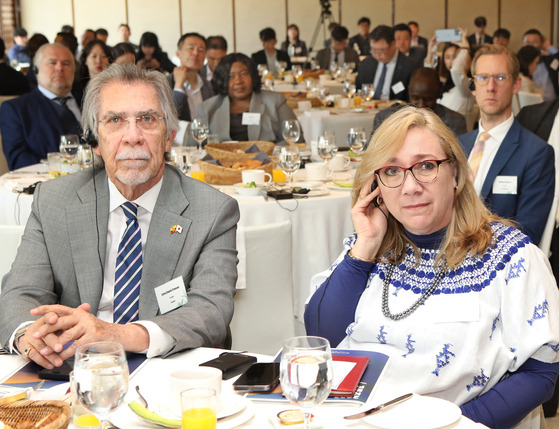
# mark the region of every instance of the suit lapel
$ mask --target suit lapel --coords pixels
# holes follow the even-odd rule
[[[140,292],[140,299],[139,318],[144,319],[156,316],[159,308],[153,289],[171,280],[177,276],[175,272],[187,238],[190,232],[191,220],[181,215],[190,203],[182,189],[180,178],[167,166],[163,179],[163,184],[151,219],[144,256],[144,263],[142,275],[142,286]],[[182,226],[182,233],[175,232],[171,234],[170,229],[175,225]]]
[[[228,96],[219,96],[222,100],[215,112],[211,120],[210,129],[221,130],[219,135],[220,141],[224,141],[231,140],[230,133],[230,105]]]
[[[250,113],[260,113],[260,119],[258,125],[248,125],[248,136],[250,141],[255,141],[259,140],[261,130],[262,114],[264,111],[265,107],[260,93],[253,93],[252,96],[250,106]]]
[[[520,126],[516,120],[514,120],[513,124],[506,135],[501,144],[498,151],[495,156],[482,187],[480,195],[482,198],[486,198],[492,191],[493,184],[497,176],[508,162],[513,153],[517,150],[519,143],[519,138]]]
[[[79,290],[81,303],[91,303],[91,313],[96,314],[101,296],[103,284],[103,269],[106,250],[106,244],[109,210],[109,197],[106,174],[104,169],[96,173],[94,185],[93,180],[88,181],[77,193],[81,203],[66,207],[66,223],[68,227],[68,238],[70,243],[71,255]]]

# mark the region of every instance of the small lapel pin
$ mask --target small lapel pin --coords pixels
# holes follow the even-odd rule
[[[178,225],[175,225],[170,228],[170,233],[172,234],[176,232],[179,232],[177,233],[181,234],[183,229],[182,226]]]

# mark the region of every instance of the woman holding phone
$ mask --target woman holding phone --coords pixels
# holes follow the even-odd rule
[[[306,334],[323,336],[342,348],[374,350],[390,355],[392,360],[382,380],[403,390],[443,398],[460,405],[464,416],[491,427],[512,427],[533,417],[532,411],[551,396],[559,367],[557,350],[559,346],[559,293],[545,256],[529,239],[509,222],[490,214],[474,190],[467,161],[454,134],[430,110],[405,107],[390,116],[374,134],[354,179],[352,216],[355,232],[344,241],[344,250],[331,268],[311,279],[315,291],[309,301],[305,315]]]

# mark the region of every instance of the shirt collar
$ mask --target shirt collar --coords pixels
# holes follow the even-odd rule
[[[162,178],[151,188],[135,200],[132,202],[151,213],[153,213],[162,185],[163,179],[163,175]],[[109,212],[112,212],[124,203],[128,201],[118,190],[112,181],[108,177],[109,193],[110,198],[109,207]]]
[[[197,73],[196,76],[196,86],[195,90],[200,90],[201,88],[204,84],[204,82],[201,76]],[[190,82],[186,81],[185,84],[185,89],[190,91],[191,90],[191,86]]]
[[[44,88],[39,85],[38,88],[39,91],[46,97],[51,100],[59,96]],[[73,98],[71,93],[70,91],[63,97],[65,97],[69,96]]]
[[[514,115],[511,113],[510,117],[506,120],[490,130],[491,131],[487,131],[490,134],[491,138],[493,138],[500,142],[502,142],[508,132],[514,121]],[[482,121],[480,119],[479,124],[479,131],[478,135],[482,133],[482,132],[486,132],[482,125]]]

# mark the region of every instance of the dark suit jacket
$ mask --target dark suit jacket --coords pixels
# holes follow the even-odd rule
[[[30,91],[29,83],[26,77],[21,73],[11,67],[5,62],[0,62],[0,95],[19,95],[24,94]]]
[[[428,46],[428,40],[425,38],[421,36],[418,36],[418,44],[417,46],[419,47],[423,46],[427,52]]]
[[[41,93],[37,87],[30,92],[17,98],[4,102],[0,108],[0,128],[2,135],[2,144],[8,165],[11,170],[38,163],[43,158],[47,158],[47,152],[59,152],[59,139],[62,134],[76,134],[81,135],[81,127],[72,113],[55,102],[50,100]],[[77,104],[81,106],[81,100],[76,98]]]
[[[553,201],[555,185],[554,150],[550,145],[523,127],[515,120],[500,147],[490,168],[482,188],[480,196],[492,212],[502,217],[511,219],[518,223],[521,230],[537,245],[541,239]],[[493,185],[497,176],[517,176],[517,195],[493,193]],[[459,137],[464,151],[467,157],[473,148],[479,131],[475,130]]]
[[[188,102],[188,97],[186,93],[180,91],[176,91],[173,89],[175,84],[174,76],[171,72],[167,77],[168,82],[173,90],[173,100],[178,114],[179,120],[190,121],[192,120],[192,118]],[[208,82],[206,80],[204,76],[201,76],[204,82],[204,83],[201,89],[202,97],[203,101],[207,99],[212,97],[214,94],[212,85]]]
[[[357,34],[349,39],[349,44],[348,42],[349,47],[355,50],[355,45],[357,45],[359,49],[359,54],[362,55],[370,55],[370,39],[369,37],[365,38],[359,34]]]
[[[547,101],[534,105],[523,107],[516,117],[520,124],[535,134],[543,140],[548,141],[554,122],[556,116],[559,109],[559,98]]]
[[[324,48],[317,52],[316,60],[319,65],[321,69],[328,70],[330,66],[331,60],[331,48]],[[354,49],[346,47],[344,50],[344,62],[346,63],[351,62],[355,63],[356,69],[357,70],[359,63],[359,55]]]
[[[166,166],[159,195],[151,219],[146,245],[143,249],[143,264],[139,303],[139,319],[153,322],[175,339],[176,343],[170,353],[202,346],[218,347],[223,343],[233,312],[233,298],[237,276],[236,225],[239,219],[239,209],[236,201],[200,182],[190,179],[173,167]],[[13,330],[22,322],[36,319],[29,314],[30,309],[42,304],[60,304],[74,308],[84,302],[91,303],[91,314],[97,314],[102,291],[109,216],[109,192],[106,172],[102,168],[95,172],[90,169],[41,184],[35,192],[32,209],[19,250],[11,270],[3,279],[0,307],[0,343],[5,346]],[[161,314],[153,289],[177,277],[183,278],[189,302],[165,314]],[[170,234],[169,229],[175,224],[183,227],[182,233]]]
[[[436,104],[432,111],[440,117],[444,124],[454,132],[457,136],[467,132],[466,120],[464,116],[440,104]],[[406,105],[398,103],[391,106],[379,112],[375,115],[373,127],[371,134],[371,136],[382,123],[386,119],[391,115]]]
[[[413,61],[417,69],[418,68],[423,67],[424,63],[424,60],[427,54],[427,50],[422,46],[417,46],[419,47],[412,47],[410,48],[410,52],[408,56],[409,59]]]
[[[552,68],[551,65],[555,60],[559,60],[559,53],[554,55],[545,55],[541,57],[541,61],[545,64],[549,77],[554,89],[556,96],[559,96],[559,68]]]
[[[476,37],[475,33],[474,33],[466,37],[471,47],[478,46],[476,42]],[[484,42],[482,43],[488,44],[492,44],[493,42],[493,38],[490,36],[486,34],[485,33]]]
[[[261,50],[252,54],[252,59],[256,64],[260,64],[267,65],[267,60],[265,50]],[[292,65],[289,56],[286,51],[276,49],[276,55],[277,61],[282,61],[287,63],[287,69],[290,70]]]
[[[416,68],[413,62],[407,57],[399,52],[398,51],[396,65],[391,82],[391,86],[401,81],[405,88],[406,89],[395,95],[391,87],[390,91],[390,99],[397,99],[409,102],[408,87],[411,76]],[[360,89],[363,83],[374,83],[375,74],[378,66],[378,61],[371,56],[366,58],[360,63],[358,72],[355,83],[357,89]]]

